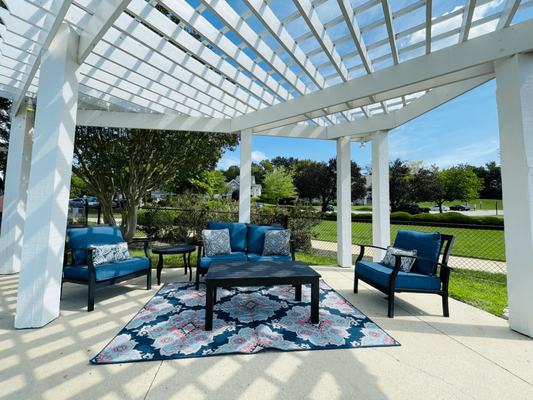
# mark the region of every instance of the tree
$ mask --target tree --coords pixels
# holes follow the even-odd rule
[[[240,175],[240,171],[239,167],[234,165],[235,166],[230,166],[226,171],[222,171],[225,176],[227,180],[227,182],[229,182],[234,179],[238,176]]]
[[[296,190],[293,183],[293,172],[285,169],[286,168],[282,166],[272,172],[267,173],[264,180],[264,187],[263,191],[264,195],[273,199],[276,199],[276,202],[279,206],[279,199],[282,198],[294,197],[296,194]]]
[[[411,192],[411,200],[415,202],[435,202],[443,196],[444,190],[442,186],[442,182],[436,170],[434,169],[426,169],[422,168],[415,174],[413,176],[410,182]],[[442,214],[442,207],[440,207],[440,211]]]
[[[389,196],[392,213],[399,207],[401,203],[409,199],[411,197],[410,176],[410,170],[407,162],[398,158],[389,164]]]
[[[278,168],[282,166],[287,170],[292,170],[299,162],[299,160],[295,158],[291,157],[288,158],[279,156],[270,161],[271,164],[276,168]]]
[[[252,162],[251,173],[255,178],[255,183],[258,184],[262,184],[264,178],[266,174],[273,171],[274,169],[271,163],[267,160],[262,160],[259,164],[253,163]]]
[[[7,154],[9,142],[9,138],[11,126],[11,120],[9,112],[12,103],[10,100],[0,97],[0,173],[3,178],[0,178],[0,189],[4,191],[5,185],[5,181],[7,161]]]
[[[480,198],[487,199],[502,199],[502,188],[501,167],[496,164],[496,161],[490,161],[485,164],[485,166],[479,167],[473,167],[473,170],[476,175],[484,181],[484,189],[480,193]]]
[[[233,149],[238,143],[238,136],[229,134],[147,130],[82,127],[77,127],[74,154],[73,173],[83,181],[100,202],[105,223],[116,224],[111,204],[112,199],[120,194],[123,200],[121,230],[125,240],[129,241],[133,238],[137,224],[137,210],[142,197],[152,190],[162,187],[177,175],[190,175],[192,171],[213,169],[226,148]]]
[[[321,202],[323,212],[325,212],[329,202],[336,199],[337,191],[337,167],[336,158],[331,158],[328,163],[311,161],[307,165],[300,175],[296,178],[295,182],[301,196],[311,199],[318,198]],[[351,163],[351,199],[358,199],[366,196],[366,179],[361,173],[361,168],[353,160]]]
[[[440,206],[446,201],[453,201],[466,202],[478,198],[480,192],[483,188],[483,180],[477,177],[471,166],[460,165],[438,172],[438,174],[442,182],[443,195],[435,202]]]
[[[76,176],[72,176],[71,179],[70,198],[79,198],[84,196],[82,195],[87,195],[92,194],[85,184],[84,181]]]

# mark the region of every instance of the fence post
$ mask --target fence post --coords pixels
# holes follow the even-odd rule
[[[284,229],[288,229],[289,217],[290,216],[286,215],[282,218],[284,219],[283,224],[284,222]]]
[[[196,224],[197,218],[196,216],[197,210],[195,210],[193,216],[193,225],[194,225],[193,227],[194,237],[197,237],[197,231]]]
[[[102,205],[98,204],[98,213],[97,222],[98,226],[100,224],[101,216],[101,206]]]

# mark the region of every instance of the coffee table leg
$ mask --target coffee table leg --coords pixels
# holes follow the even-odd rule
[[[311,321],[314,325],[315,324],[319,323],[319,281],[317,278],[311,285]]]
[[[161,254],[159,254],[159,258],[157,268],[157,284],[160,285],[161,285],[161,273],[163,265],[163,255]]]
[[[301,301],[302,287],[302,285],[300,284],[298,285],[294,285],[295,289],[295,301]]]
[[[205,331],[210,331],[212,330],[213,318],[213,291],[217,288],[213,288],[209,283],[206,283],[206,301],[205,324]]]

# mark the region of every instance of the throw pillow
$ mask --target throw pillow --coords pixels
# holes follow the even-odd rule
[[[230,239],[229,229],[222,229],[218,230],[203,230],[202,233],[205,249],[205,253],[206,257],[211,257],[218,256],[227,255],[231,253]]]
[[[110,263],[116,261],[121,261],[131,259],[133,258],[128,250],[128,246],[126,242],[121,243],[108,245],[97,246],[91,245],[87,247],[94,249],[92,254],[93,262],[94,266]]]
[[[396,259],[395,255],[417,256],[417,250],[405,250],[388,246],[386,254],[381,263],[392,268],[395,268]],[[404,272],[410,272],[411,268],[416,260],[415,258],[406,257],[402,257],[401,260],[400,270]]]
[[[290,252],[290,230],[288,229],[286,230],[269,230],[265,232],[265,237],[263,251],[262,256],[289,256]]]

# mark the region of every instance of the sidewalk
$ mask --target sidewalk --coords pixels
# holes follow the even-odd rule
[[[291,352],[266,351],[255,355],[235,355],[112,365],[90,365],[89,360],[98,353],[157,291],[157,285],[150,291],[144,291],[142,279],[97,290],[95,312],[86,312],[86,287],[65,283],[60,317],[42,329],[28,330],[13,330],[18,275],[0,276],[0,399],[145,399],[149,400],[176,399],[343,399],[348,398],[371,399],[531,399],[533,394],[533,340],[510,330],[507,321],[451,299],[450,304],[450,318],[443,318],[439,296],[404,294],[397,294],[395,319],[386,317],[387,305],[384,295],[360,282],[360,294],[353,294],[353,268],[346,269],[329,266],[315,267],[326,282],[402,344],[398,347]],[[186,281],[182,269],[165,269],[162,278],[163,282]]]

